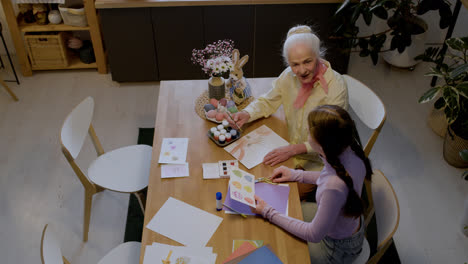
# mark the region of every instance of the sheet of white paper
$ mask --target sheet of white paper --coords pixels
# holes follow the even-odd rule
[[[163,141],[161,145],[161,150],[159,159],[159,163],[176,164],[182,164],[186,162],[187,151],[188,145],[188,138],[163,138]]]
[[[202,164],[203,172],[203,178],[206,179],[218,179],[220,178],[219,173],[219,168],[218,163],[204,163]]]
[[[242,136],[240,139],[224,148],[228,152],[235,158],[241,162],[248,170],[263,162],[264,156],[271,151],[276,148],[289,145],[289,143],[278,135],[275,132],[265,125],[264,125],[246,135]]]
[[[170,197],[159,210],[146,227],[152,230],[178,242],[184,245],[203,247],[208,242],[222,221],[224,219],[171,197]]]
[[[165,178],[184,177],[188,177],[189,175],[189,168],[188,163],[183,163],[185,164],[173,164],[161,165],[161,178]]]

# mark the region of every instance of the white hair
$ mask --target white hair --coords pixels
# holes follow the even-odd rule
[[[305,25],[299,25],[291,28],[288,32],[287,37],[283,45],[283,57],[286,64],[289,64],[288,57],[288,53],[291,47],[295,45],[300,43],[310,47],[311,51],[315,54],[318,59],[324,56],[326,50],[320,49],[320,40],[314,33],[310,27]]]

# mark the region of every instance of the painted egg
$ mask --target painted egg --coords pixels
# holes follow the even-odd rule
[[[244,190],[249,193],[252,193],[252,188],[249,186],[244,186]]]
[[[207,113],[207,117],[210,118],[215,118],[217,113],[217,111],[215,110],[209,110]]]
[[[220,104],[225,107],[226,107],[227,103],[227,99],[225,98],[223,98],[219,100],[219,104]]]
[[[217,113],[215,117],[216,117],[216,121],[222,121],[224,118],[224,114],[222,113]]]
[[[235,102],[231,100],[230,99],[227,103],[227,106],[228,108],[235,107]]]
[[[248,182],[252,182],[252,177],[248,175],[246,175],[245,177],[244,175],[244,180],[245,178]]]
[[[251,198],[247,197],[245,197],[244,200],[248,202],[250,204],[254,204],[254,202]]]
[[[205,104],[204,106],[204,110],[207,112],[211,110],[215,110],[216,108],[214,105],[210,104]]]
[[[237,176],[238,177],[242,177],[242,173],[238,170],[233,170],[233,172],[232,170],[233,174]]]
[[[237,113],[238,111],[238,110],[235,106],[233,107],[229,107],[228,110],[230,113]]]
[[[233,186],[239,189],[241,189],[242,186],[240,182],[236,181],[233,181],[232,184]]]
[[[216,98],[211,98],[210,100],[210,104],[212,104],[216,109],[218,106],[218,100],[214,99]]]

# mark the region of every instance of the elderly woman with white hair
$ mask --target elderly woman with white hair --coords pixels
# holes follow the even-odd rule
[[[271,90],[254,101],[242,111],[233,115],[233,120],[239,126],[263,117],[267,117],[276,112],[279,107],[283,105],[289,133],[290,145],[273,150],[264,157],[264,164],[273,166],[295,156],[295,164],[297,168],[310,169],[313,165],[321,162],[317,155],[312,149],[308,141],[308,134],[307,117],[310,111],[320,105],[337,105],[345,109],[348,109],[348,95],[346,85],[341,75],[332,69],[330,63],[322,58],[323,52],[320,48],[320,40],[313,32],[309,26],[300,25],[290,29],[283,46],[283,57],[288,66],[274,82]]]

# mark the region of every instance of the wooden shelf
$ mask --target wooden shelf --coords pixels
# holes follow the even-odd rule
[[[70,58],[71,60],[70,64],[66,67],[55,66],[47,67],[32,67],[32,70],[58,70],[65,69],[63,70],[70,69],[82,69],[97,68],[97,63],[95,62],[90,64],[86,64],[80,61],[79,57],[74,56]]]
[[[59,31],[85,31],[89,30],[89,26],[85,27],[81,27],[66,25],[62,23],[63,24],[50,24],[42,25],[35,23],[37,22],[31,23],[26,23],[23,21],[18,24],[21,32],[38,32]]]

